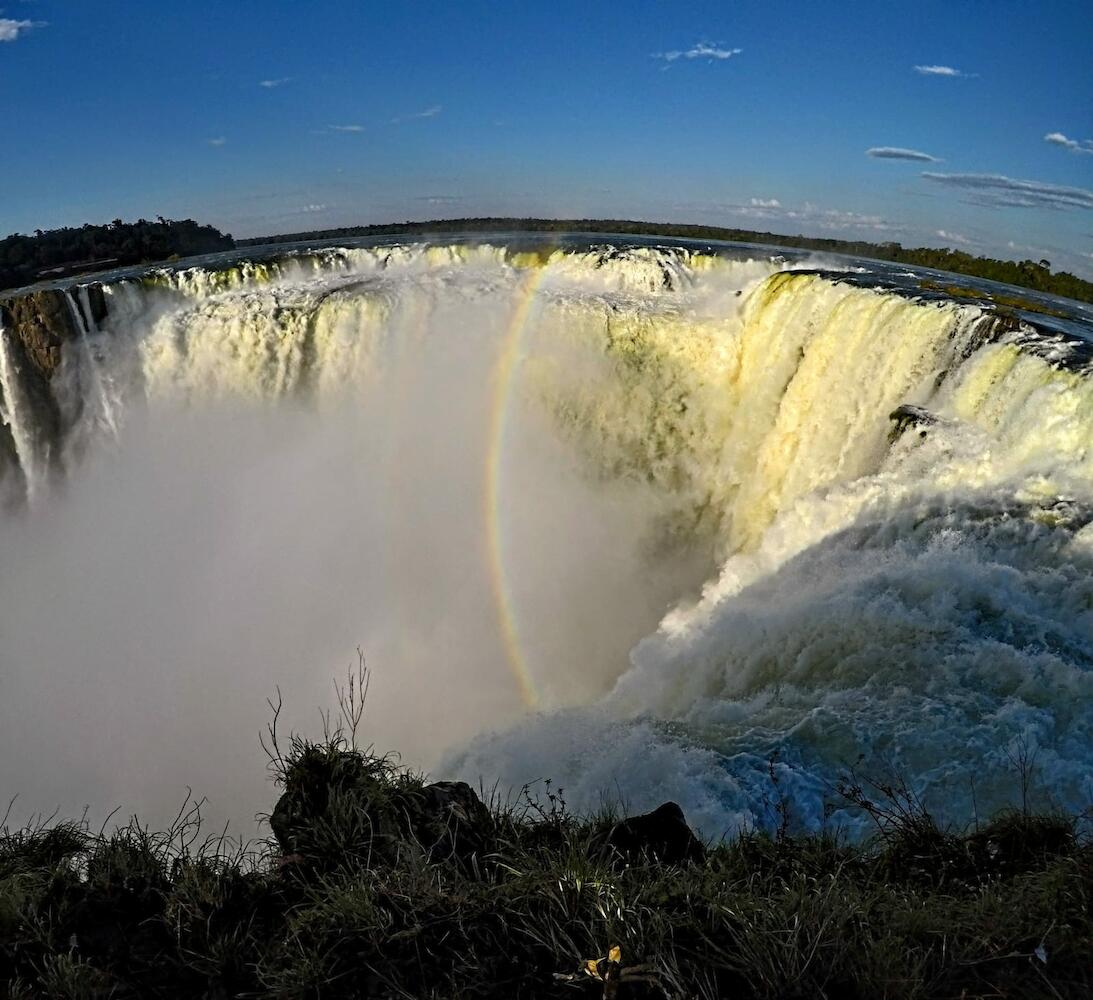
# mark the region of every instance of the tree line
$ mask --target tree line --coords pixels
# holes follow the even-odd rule
[[[166,260],[174,256],[183,257],[234,249],[235,241],[210,225],[201,225],[192,219],[172,220],[161,217],[154,221],[143,219],[127,223],[118,218],[106,225],[86,225],[45,231],[39,229],[32,235],[12,234],[0,241],[0,288],[13,288],[51,277],[114,266],[125,266]]]
[[[975,256],[964,251],[926,247],[909,248],[895,242],[875,243],[686,224],[655,223],[629,220],[508,218],[493,217],[382,224],[303,232],[236,241],[213,227],[190,220],[171,220],[160,217],[155,221],[140,219],[129,224],[117,218],[108,224],[35,231],[34,235],[13,234],[0,241],[0,288],[14,288],[48,278],[108,267],[141,264],[244,247],[303,241],[332,240],[402,234],[427,235],[478,232],[576,232],[692,238],[702,240],[756,243],[835,253],[902,263],[967,275],[1093,303],[1093,283],[1064,271],[1052,271],[1049,260],[1010,261]]]
[[[1093,283],[1064,271],[1053,272],[1048,260],[1018,262],[976,256],[960,250],[925,247],[907,248],[896,242],[876,243],[828,238],[783,235],[766,232],[697,225],[646,222],[634,220],[505,218],[486,217],[362,226],[304,232],[239,241],[241,246],[314,240],[325,240],[403,234],[443,234],[473,232],[579,232],[692,238],[702,240],[756,243],[836,253],[895,262],[957,273],[1018,286],[1082,301],[1093,302]]]

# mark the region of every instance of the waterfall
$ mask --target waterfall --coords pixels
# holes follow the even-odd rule
[[[84,285],[68,292],[65,299],[79,336],[80,370],[86,373],[91,384],[90,389],[81,391],[81,403],[91,407],[94,414],[92,419],[114,438],[118,437],[118,426],[113,395],[113,388],[109,383],[109,376],[104,374],[100,360],[95,354],[99,332],[96,326],[88,287]]]
[[[1063,804],[1081,804],[1093,789],[1093,393],[1082,345],[980,307],[870,287],[865,273],[762,258],[732,259],[684,247],[519,248],[461,245],[323,249],[211,269],[160,270],[106,284],[98,323],[87,286],[65,295],[74,330],[49,383],[66,447],[45,453],[7,331],[0,335],[0,417],[11,432],[42,535],[15,536],[18,515],[0,519],[7,583],[0,582],[0,633],[28,664],[19,684],[36,691],[33,663],[87,659],[89,678],[121,669],[140,691],[156,678],[137,664],[163,662],[168,686],[237,684],[288,683],[312,654],[324,684],[339,651],[362,644],[389,672],[377,689],[379,738],[453,775],[514,785],[550,773],[584,806],[617,783],[635,808],[672,796],[710,833],[771,820],[762,807],[774,756],[807,828],[823,822],[825,791],[860,754],[893,767],[963,822],[976,800],[984,810],[1007,803],[1007,748],[1017,739],[1037,745],[1046,788]],[[101,588],[60,587],[50,612],[84,623],[78,638],[42,638],[25,578],[66,579],[70,564],[102,578]],[[43,503],[49,461],[63,465],[64,504]],[[53,537],[65,538],[65,569],[47,573]]]
[[[20,381],[19,366],[10,334],[0,322],[0,422],[7,426],[13,441],[17,460],[21,470],[28,502],[34,503],[45,486],[48,452],[41,444],[35,426],[32,408]]]

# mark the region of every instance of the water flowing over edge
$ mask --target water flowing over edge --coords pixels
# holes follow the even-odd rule
[[[118,437],[134,398],[194,401],[223,396],[318,398],[379,377],[393,336],[416,330],[438,296],[511,297],[507,343],[518,342],[522,395],[538,400],[560,433],[605,480],[639,482],[670,499],[659,520],[659,545],[700,538],[722,563],[697,600],[682,601],[632,653],[630,665],[593,709],[560,708],[513,732],[484,738],[448,762],[451,770],[518,783],[548,772],[587,800],[618,783],[636,807],[666,795],[682,799],[708,832],[767,821],[771,768],[782,772],[808,827],[819,823],[833,776],[860,757],[906,772],[965,817],[971,800],[1003,802],[1012,741],[1035,742],[1052,792],[1066,805],[1085,805],[1090,793],[1090,505],[1093,405],[1082,345],[964,305],[919,302],[762,261],[726,261],[676,248],[515,254],[502,247],[405,247],[300,254],[280,262],[160,273],[65,295],[70,337],[50,369],[7,330],[0,333],[0,419],[8,429],[7,476],[35,504],[51,477],[71,475],[89,448]],[[505,402],[491,434],[503,434]]]

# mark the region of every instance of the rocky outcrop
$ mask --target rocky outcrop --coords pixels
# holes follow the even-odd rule
[[[19,411],[24,431],[38,460],[46,470],[58,454],[65,430],[60,409],[51,388],[51,381],[61,363],[65,346],[80,336],[80,329],[65,291],[58,289],[46,289],[0,300],[0,321],[10,379],[9,390],[15,398],[3,401],[8,412]],[[107,317],[107,306],[101,285],[89,285],[80,298],[84,321],[92,326]],[[0,475],[19,464],[12,427],[0,427]],[[28,470],[20,469],[21,474],[26,475]]]
[[[889,414],[889,418],[893,423],[893,427],[889,434],[889,440],[893,442],[911,428],[917,429],[921,437],[925,437],[928,428],[935,425],[939,422],[939,418],[924,408],[910,404],[902,404]]]
[[[318,746],[308,746],[294,760],[284,776],[285,789],[268,820],[285,860],[310,868],[338,867],[349,859],[371,867],[393,865],[411,853],[433,863],[449,861],[464,865],[494,848],[494,818],[470,786],[462,782],[423,783],[406,774],[393,772],[384,760]]]
[[[637,863],[654,859],[665,864],[682,864],[702,861],[705,856],[705,848],[688,825],[683,810],[677,803],[668,801],[649,813],[624,819],[613,826],[606,835],[605,846],[627,862]]]
[[[475,791],[467,783],[446,781],[427,784],[383,759],[331,745],[303,744],[283,766],[283,792],[268,820],[281,852],[278,868],[333,871],[349,863],[375,868],[398,866],[412,856],[429,863],[453,863],[463,868],[474,867],[501,848],[496,820]],[[630,817],[598,830],[589,843],[592,856],[622,865],[655,863],[677,865],[702,862],[707,850],[688,825],[680,805],[668,801],[649,813]],[[565,825],[549,819],[525,829],[526,842],[556,850],[565,844]]]
[[[28,369],[26,375],[46,384],[60,364],[63,345],[80,335],[63,291],[49,290],[31,293],[1,302],[2,318],[6,334],[11,337]]]

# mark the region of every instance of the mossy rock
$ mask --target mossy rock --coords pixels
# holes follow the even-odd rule
[[[492,849],[495,825],[491,814],[470,786],[462,782],[443,782],[427,785],[414,776],[398,770],[388,760],[349,750],[309,745],[302,747],[288,763],[284,773],[284,791],[268,820],[286,861],[311,868],[332,869],[350,861],[370,867],[395,865],[407,855],[419,855],[432,862],[451,860],[463,863]]]

